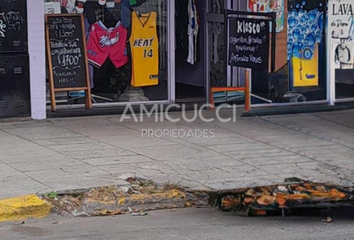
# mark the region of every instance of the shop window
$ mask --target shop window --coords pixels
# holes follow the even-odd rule
[[[335,95],[336,99],[348,99],[354,97],[354,12],[354,5],[352,1],[347,0],[345,1],[331,1],[329,2],[331,10],[329,18],[330,30],[329,32],[332,50],[334,54],[334,63],[329,64],[334,69],[335,77]]]
[[[99,104],[133,102],[159,101],[168,100],[168,85],[167,60],[167,0],[44,0],[46,14],[83,14],[84,18],[87,44],[87,53],[89,65],[89,74],[93,104]],[[56,100],[58,105],[70,107],[74,104],[85,104],[84,91],[56,92]],[[47,102],[49,105],[49,82],[48,80]]]
[[[264,71],[252,71],[252,104],[273,103],[291,103],[306,102],[326,100],[327,92],[326,61],[325,30],[326,24],[325,18],[326,16],[326,0],[313,0],[309,1],[299,0],[248,0],[248,11],[265,12],[276,12],[276,35],[275,72],[269,74]]]
[[[224,45],[225,33],[225,27],[224,23],[218,22],[209,22],[208,26],[210,35],[209,36],[209,44],[210,42],[209,50],[210,56],[209,54],[210,64],[210,83],[211,87],[227,87],[227,82],[225,78],[225,66],[226,62],[224,61],[225,55]],[[217,14],[224,14],[225,5],[224,7],[225,1],[216,0],[218,1],[208,1],[209,5],[210,13]]]

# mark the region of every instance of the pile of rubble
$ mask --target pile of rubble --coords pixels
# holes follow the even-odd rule
[[[217,206],[224,211],[245,211],[248,216],[261,216],[282,214],[283,216],[292,210],[304,208],[311,208],[330,209],[336,207],[354,207],[354,188],[337,186],[306,181],[296,178],[286,179],[284,183],[279,185],[228,190],[208,192],[204,191],[189,191],[177,185],[168,183],[163,185],[159,185],[151,181],[132,178],[126,180],[131,184],[123,187],[113,186],[95,188],[79,193],[48,194],[42,197],[52,205],[55,211],[59,213],[68,212],[75,216],[98,216],[115,215],[129,213],[135,216],[145,216],[149,210],[166,209],[190,207],[204,207]]]
[[[288,178],[283,185],[279,185],[263,187],[258,187],[240,190],[230,190],[219,192],[218,203],[221,210],[225,211],[246,209],[249,215],[259,215],[263,216],[276,214],[280,212],[284,215],[287,209],[314,208],[352,207],[354,207],[354,188],[345,187],[341,187],[333,185],[316,183],[295,178]]]
[[[144,216],[146,211],[151,210],[190,207],[195,206],[200,207],[209,206],[209,195],[202,193],[191,193],[186,191],[177,185],[167,183],[163,185],[158,185],[152,181],[134,179],[132,178],[127,180],[131,185],[121,187],[113,186],[95,188],[79,193],[76,192],[72,193],[68,192],[60,194],[47,194],[41,197],[52,205],[55,212],[60,213],[68,212],[75,216],[98,216],[115,215],[129,213],[135,216]]]

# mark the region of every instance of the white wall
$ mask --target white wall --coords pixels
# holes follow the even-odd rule
[[[31,115],[33,119],[40,120],[46,118],[46,77],[45,46],[45,34],[44,11],[44,0],[27,0],[28,24],[28,45],[29,49],[30,69],[30,76],[31,98]]]

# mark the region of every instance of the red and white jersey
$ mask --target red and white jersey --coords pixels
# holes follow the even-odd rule
[[[123,26],[121,22],[118,22],[116,26],[108,29],[101,21],[100,21],[92,25],[91,26],[90,32],[87,44],[88,61],[95,66],[100,67],[103,65],[107,58],[111,60],[115,67],[118,68],[126,64],[129,60],[127,53],[127,30]]]

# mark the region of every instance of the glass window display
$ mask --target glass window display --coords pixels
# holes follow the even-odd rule
[[[45,1],[46,14],[83,14],[86,34],[88,66],[93,103],[134,102],[140,102],[168,100],[167,45],[167,1],[162,0],[61,0]],[[67,92],[56,92],[56,99],[58,104],[70,106],[74,104],[83,104],[85,92],[81,91],[69,91]],[[46,97],[49,101],[49,93]]]

